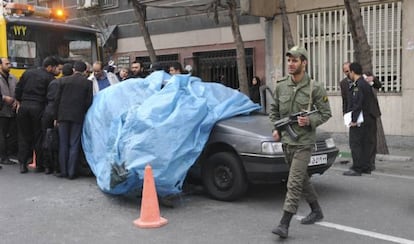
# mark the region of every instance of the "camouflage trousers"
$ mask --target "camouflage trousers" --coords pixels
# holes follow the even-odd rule
[[[317,195],[311,182],[307,170],[311,155],[312,151],[312,146],[308,145],[288,145],[284,144],[283,147],[284,152],[286,161],[289,166],[289,175],[287,185],[287,191],[283,209],[285,211],[295,214],[297,211],[300,199],[301,199],[302,195],[309,204],[317,200]]]

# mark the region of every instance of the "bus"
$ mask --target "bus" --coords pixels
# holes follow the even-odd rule
[[[44,58],[48,56],[57,56],[66,61],[76,60],[80,60],[92,63],[99,60],[98,38],[97,37],[98,32],[95,28],[69,23],[66,22],[66,15],[63,9],[54,9],[27,4],[15,3],[4,3],[0,0],[0,57],[8,57],[11,63],[11,73],[19,78],[26,69],[40,67]]]

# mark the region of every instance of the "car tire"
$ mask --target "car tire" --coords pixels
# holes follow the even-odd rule
[[[212,198],[224,201],[232,201],[237,199],[244,195],[248,187],[248,182],[244,170],[238,157],[232,153],[226,152],[220,152],[214,154],[207,159],[202,166],[202,180],[205,188]]]

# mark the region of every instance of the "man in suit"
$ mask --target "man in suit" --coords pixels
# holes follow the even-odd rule
[[[362,73],[362,68],[360,64],[355,62],[350,64],[350,77],[353,81],[352,85],[349,89],[348,96],[348,103],[347,112],[352,112],[352,120],[350,126],[349,136],[351,152],[352,154],[353,164],[349,171],[342,173],[347,176],[361,176],[362,173],[370,174],[373,169],[371,159],[375,160],[376,148],[376,133],[377,127],[376,120],[381,114],[379,109],[378,102],[372,89],[370,82],[366,81],[364,76]],[[362,110],[364,121],[362,124],[357,124],[357,118]]]
[[[343,72],[345,76],[340,82],[340,86],[342,99],[342,108],[343,114],[345,114],[347,110],[348,104],[348,91],[353,81],[350,78],[350,74],[349,68],[350,62],[345,62],[343,65]]]
[[[91,81],[85,77],[85,72],[87,67],[85,63],[80,61],[74,62],[74,74],[61,79],[58,93],[55,100],[58,127],[59,137],[59,153],[60,177],[68,177],[69,179],[73,179],[77,178],[76,171],[80,149],[80,141],[83,123],[86,113],[92,102],[93,93]]]

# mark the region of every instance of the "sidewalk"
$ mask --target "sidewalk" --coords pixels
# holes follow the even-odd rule
[[[414,176],[414,148],[412,144],[414,142],[414,138],[404,138],[404,140],[397,138],[387,138],[387,143],[389,151],[389,155],[377,154],[376,157],[376,170],[373,172],[382,173],[387,173],[401,175],[407,175]],[[340,151],[334,165],[339,168],[348,169],[352,164],[352,160],[347,138],[343,136],[333,135],[334,140],[336,145]]]

